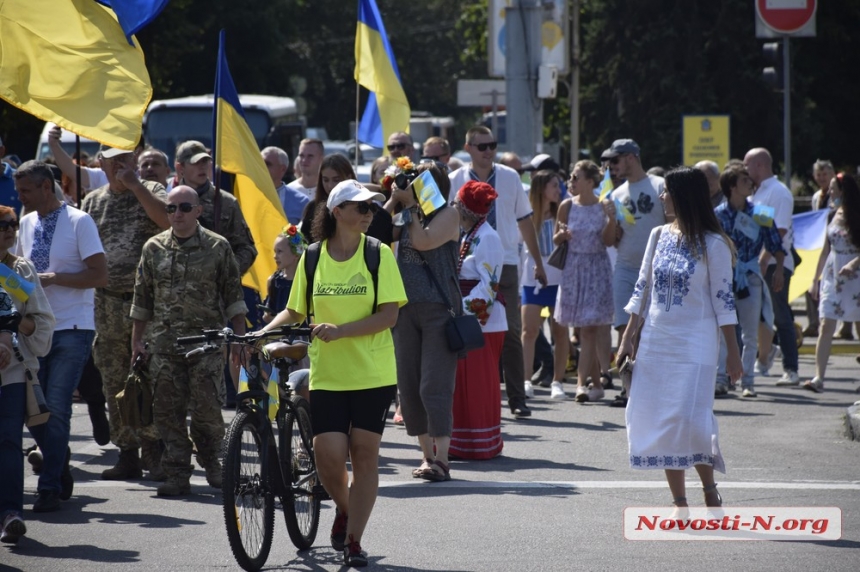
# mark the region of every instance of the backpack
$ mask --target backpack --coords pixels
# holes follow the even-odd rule
[[[372,277],[373,291],[373,300],[372,313],[376,313],[377,308],[378,273],[381,257],[381,241],[369,236],[365,236],[363,252],[365,264]],[[312,244],[308,247],[305,253],[304,267],[306,280],[306,294],[305,292],[307,315],[307,322],[312,323],[310,318],[314,315],[311,309],[314,276],[319,261],[322,240]]]

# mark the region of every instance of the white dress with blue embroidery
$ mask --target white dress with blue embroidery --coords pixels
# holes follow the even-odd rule
[[[626,414],[630,466],[636,469],[686,469],[698,464],[710,465],[724,474],[725,467],[719,447],[717,421],[713,413],[714,391],[719,349],[719,326],[737,324],[735,301],[732,292],[733,271],[730,248],[718,234],[709,234],[706,239],[707,258],[696,258],[679,234],[666,225],[662,229],[653,260],[652,291],[638,349]],[[625,309],[629,313],[639,313],[657,232],[655,228],[651,234],[632,298]]]

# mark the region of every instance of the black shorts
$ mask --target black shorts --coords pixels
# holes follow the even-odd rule
[[[314,390],[310,391],[311,421],[314,435],[330,432],[349,434],[351,428],[361,429],[382,435],[388,412],[396,394],[396,385],[362,390],[342,391]]]

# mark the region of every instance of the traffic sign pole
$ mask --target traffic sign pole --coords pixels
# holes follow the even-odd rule
[[[785,180],[786,187],[791,191],[791,125],[790,58],[790,40],[787,34],[783,39],[783,75],[784,81],[783,90],[784,112],[783,125],[784,147],[784,158]]]

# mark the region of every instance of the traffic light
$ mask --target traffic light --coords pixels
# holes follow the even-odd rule
[[[782,87],[782,61],[781,46],[779,42],[769,42],[762,45],[762,52],[767,66],[762,69],[762,77],[765,82],[774,89],[778,89]]]

